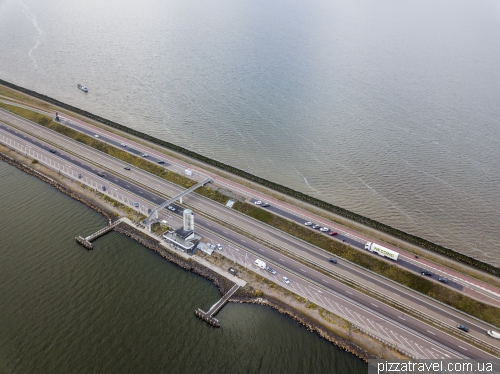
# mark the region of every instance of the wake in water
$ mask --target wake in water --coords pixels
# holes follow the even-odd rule
[[[20,0],[20,4],[21,4],[23,8],[23,12],[27,18],[32,24],[35,28],[38,34],[33,38],[36,44],[30,49],[28,54],[37,69],[40,68],[39,67],[33,53],[35,49],[39,46],[45,34],[38,24],[37,18],[35,14],[31,10],[22,0]]]

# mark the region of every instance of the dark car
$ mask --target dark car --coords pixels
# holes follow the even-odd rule
[[[49,149],[49,152],[54,153],[55,153],[57,152],[53,149]]]
[[[130,167],[124,167],[125,170],[131,170]]]
[[[270,267],[269,266],[265,269],[272,274],[276,274],[276,271]]]
[[[105,191],[106,191],[106,187],[104,186],[102,186],[102,190]]]
[[[237,271],[233,268],[229,268],[228,271],[229,273],[235,276],[237,275]]]
[[[263,203],[262,202],[261,207],[268,207],[271,205],[268,203]]]
[[[469,331],[468,327],[464,325],[459,324],[458,323],[457,328],[465,332],[468,332]]]
[[[438,281],[442,282],[443,283],[448,283],[448,279],[443,277],[439,277]]]
[[[163,164],[166,162],[162,160],[160,160],[159,162],[158,160],[158,164]]]
[[[328,261],[332,263],[337,264],[337,260],[334,258],[329,258]]]
[[[430,271],[423,269],[425,270],[421,270],[421,274],[424,275],[428,276],[432,276],[432,273]]]
[[[82,174],[79,173],[78,176],[79,179],[82,178]]]
[[[99,171],[99,172],[96,173],[101,177],[105,177],[105,174],[104,173]]]

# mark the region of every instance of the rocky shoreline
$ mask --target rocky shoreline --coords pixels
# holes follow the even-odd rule
[[[264,297],[254,297],[242,288],[228,301],[236,303],[251,303],[270,307],[306,327],[308,331],[313,332],[342,349],[353,354],[364,361],[377,358],[377,356],[352,342],[335,334],[284,304],[276,300]],[[162,247],[160,242],[125,223],[120,223],[113,230],[127,236],[159,254],[163,258],[175,264],[212,282],[219,290],[223,296],[235,283],[195,261],[188,260]],[[26,173],[32,175],[49,184],[61,192],[86,205],[106,217],[111,222],[119,217],[104,207],[74,191],[57,181],[39,172],[17,160],[5,154],[0,151],[0,160],[4,161]]]

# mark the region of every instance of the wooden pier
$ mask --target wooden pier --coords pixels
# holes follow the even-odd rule
[[[232,295],[239,289],[239,285],[235,284],[222,298],[218,301],[206,312],[200,309],[195,310],[195,315],[206,322],[215,327],[220,328],[220,322],[213,316],[218,313],[227,302]]]
[[[110,222],[110,224],[87,237],[86,238],[80,237],[82,236],[75,237],[75,240],[80,244],[86,248],[86,249],[91,250],[93,249],[91,242],[99,237],[104,235],[110,231],[121,222],[121,218],[113,223]]]

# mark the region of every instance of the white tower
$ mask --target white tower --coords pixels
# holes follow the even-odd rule
[[[189,209],[185,209],[183,213],[183,227],[184,231],[194,231],[194,213]]]

